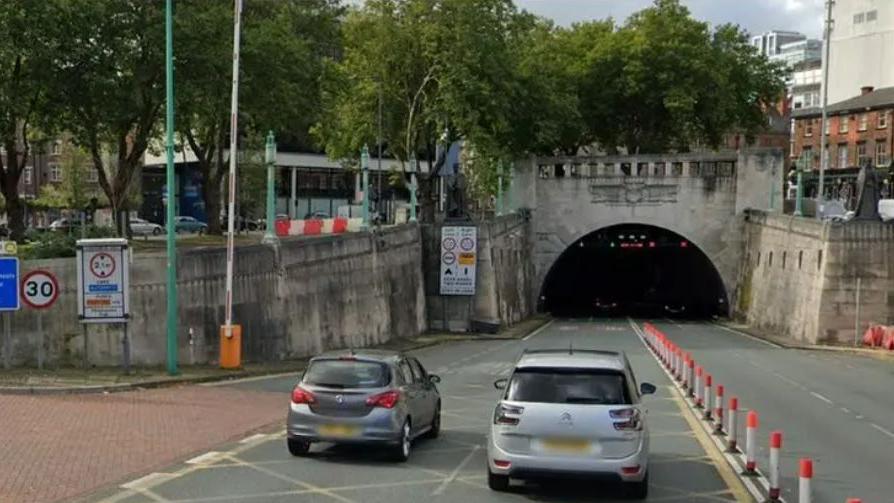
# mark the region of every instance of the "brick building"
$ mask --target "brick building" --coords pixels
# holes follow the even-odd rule
[[[894,87],[875,90],[867,86],[859,96],[829,105],[826,132],[829,175],[834,177],[837,170],[842,173],[853,173],[867,162],[879,168],[890,169],[894,142]],[[814,170],[820,167],[821,131],[821,108],[800,108],[793,112],[794,124],[791,140],[792,144],[791,155],[792,163],[803,154],[812,155]]]

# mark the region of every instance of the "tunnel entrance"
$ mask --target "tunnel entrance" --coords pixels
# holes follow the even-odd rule
[[[703,318],[728,315],[728,299],[721,277],[710,259],[695,245],[679,234],[659,227],[639,224],[623,224],[598,230],[573,243],[559,258],[548,273],[541,291],[539,310],[564,317],[623,316],[656,316],[682,318]]]

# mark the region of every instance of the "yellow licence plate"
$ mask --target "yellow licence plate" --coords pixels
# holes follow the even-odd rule
[[[356,437],[359,433],[359,428],[354,426],[342,425],[322,425],[318,427],[318,431],[321,436],[332,437]]]
[[[544,439],[541,443],[544,450],[552,452],[573,453],[580,453],[588,451],[591,446],[590,442],[586,440],[574,439]]]

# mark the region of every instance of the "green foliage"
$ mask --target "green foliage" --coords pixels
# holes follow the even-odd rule
[[[45,231],[38,233],[32,233],[29,237],[29,242],[19,247],[19,256],[24,259],[42,259],[51,258],[74,257],[76,253],[76,241],[81,238],[81,228],[73,228],[68,232]],[[88,226],[85,233],[87,239],[115,237],[114,229],[107,227]]]
[[[31,207],[47,209],[85,209],[93,198],[104,202],[105,196],[92,185],[88,183],[88,176],[94,168],[86,151],[67,142],[63,142],[60,154],[61,160],[62,179],[65,183],[57,184],[42,184],[39,197],[29,203]]]

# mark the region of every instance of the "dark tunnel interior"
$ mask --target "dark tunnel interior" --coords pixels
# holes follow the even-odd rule
[[[725,288],[718,272],[708,257],[696,246],[680,235],[659,227],[637,224],[626,224],[600,229],[577,241],[560,256],[547,275],[540,296],[540,309],[556,316],[569,317],[658,316],[675,318],[698,319],[729,315],[728,301]]]

